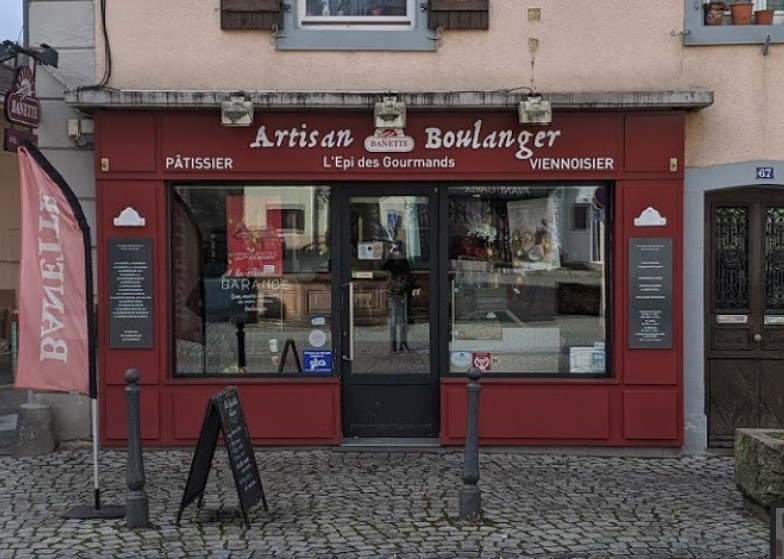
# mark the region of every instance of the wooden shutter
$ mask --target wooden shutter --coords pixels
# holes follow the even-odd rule
[[[279,29],[283,27],[282,0],[221,0],[221,29],[272,29],[274,25]]]
[[[428,28],[433,29],[439,28],[448,29],[488,29],[489,0],[429,0],[428,7]]]

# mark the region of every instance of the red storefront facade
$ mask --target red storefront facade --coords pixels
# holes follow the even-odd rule
[[[208,398],[227,385],[238,386],[253,443],[261,445],[338,445],[352,436],[434,436],[444,445],[462,444],[465,431],[465,363],[487,361],[481,392],[480,441],[482,445],[680,447],[683,441],[682,291],[684,111],[559,113],[550,127],[522,127],[512,111],[409,111],[404,132],[378,134],[368,111],[281,111],[258,114],[252,127],[223,128],[214,112],[96,110],[96,159],[99,355],[102,444],[124,445],[127,422],[123,374],[130,367],[141,371],[141,431],[145,445],[194,445]],[[188,300],[181,290],[180,232],[173,224],[175,190],[191,206],[194,232],[200,228],[198,197],[210,193],[224,212],[239,188],[264,190],[264,198],[316,184],[329,198],[318,255],[328,261],[322,271],[299,275],[290,284],[321,286],[275,299],[253,290],[253,312],[258,316],[261,300],[277,321],[253,320],[247,331],[283,330],[292,321],[309,334],[293,350],[302,359],[323,358],[314,374],[275,373],[271,368],[227,367],[221,356],[237,334],[226,325],[219,342],[208,318],[209,292],[201,279],[193,336],[187,339],[178,309]],[[400,238],[428,269],[419,285],[429,303],[406,303],[421,310],[411,331],[427,323],[410,363],[434,389],[419,399],[396,379],[396,400],[383,400],[384,383],[350,384],[363,349],[377,343],[392,319],[384,295],[362,297],[360,283],[379,275],[373,251],[390,248],[376,237],[363,237],[367,215],[353,210],[367,207],[377,192],[418,203],[417,246],[410,230]],[[542,256],[519,240],[520,229],[506,228],[488,208],[498,209],[506,222],[530,209],[535,201],[566,221],[544,225],[562,244],[600,218],[605,228],[592,249],[606,258],[582,258],[600,264],[569,267],[569,278],[552,289],[533,290],[539,275],[561,273],[576,251],[561,250],[559,263],[545,269],[536,263]],[[523,317],[510,302],[493,307],[479,296],[485,286],[502,299],[519,295],[517,287],[497,278],[505,252],[538,301],[545,301],[560,317]],[[353,398],[379,406],[426,407],[434,419],[429,430],[396,430],[394,414],[369,425],[349,420]],[[460,247],[483,242],[480,252],[455,256],[455,217],[476,206],[493,242],[471,230]],[[277,200],[278,214],[263,209],[263,223],[283,217],[280,230],[306,232],[321,214]],[[287,247],[266,256],[265,282],[279,278],[288,265]],[[129,294],[118,291],[118,276],[129,273],[140,302],[136,311],[129,311]],[[223,268],[214,277],[219,289],[256,273]],[[584,270],[598,271],[601,288],[569,291]],[[571,332],[561,317],[607,334],[588,341]],[[390,202],[381,221],[393,230],[408,213]],[[579,291],[591,300],[589,311],[576,311],[565,302]],[[586,371],[575,364],[585,346],[596,361]],[[490,280],[452,283],[481,269]],[[186,343],[198,353],[192,369],[185,370]],[[390,361],[370,348],[366,358],[381,367]],[[452,294],[473,291],[465,312]],[[142,263],[117,254],[125,249],[144,253]],[[192,251],[201,257],[215,247],[202,240]],[[356,415],[372,422],[373,410],[360,404]],[[663,259],[646,259],[650,246],[664,251]],[[650,265],[666,269],[664,276],[639,271]],[[191,273],[203,279],[209,255]],[[471,339],[459,339],[458,331],[476,332]],[[246,194],[242,201],[246,219],[251,205]],[[266,339],[258,359],[268,359],[268,352]],[[583,200],[580,188],[588,188],[594,197]],[[658,303],[646,308],[651,292]]]

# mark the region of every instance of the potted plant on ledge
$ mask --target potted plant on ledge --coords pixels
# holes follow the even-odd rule
[[[727,5],[723,2],[714,1],[703,4],[704,14],[704,23],[709,26],[722,25],[725,13],[727,9]]]
[[[729,4],[731,15],[731,21],[733,25],[747,25],[751,23],[753,10],[753,2],[747,1],[734,1]]]
[[[754,11],[755,17],[755,24],[760,25],[772,25],[775,11],[774,9],[762,9]]]
[[[366,3],[367,9],[367,15],[381,16],[386,14],[386,9],[384,0],[371,0]]]

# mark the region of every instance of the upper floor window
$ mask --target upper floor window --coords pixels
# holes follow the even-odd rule
[[[490,0],[289,0],[221,0],[221,30],[270,30],[274,32],[275,45],[280,50],[434,51],[438,47],[440,31],[446,29],[488,29]]]
[[[685,20],[684,43],[688,45],[729,44],[755,44],[784,43],[784,0],[722,1],[703,0],[699,2],[685,1]]]
[[[428,28],[428,13],[414,0],[296,0],[291,3],[291,8],[283,12],[283,27],[276,36],[276,45],[279,50],[301,50],[434,51],[437,47],[435,32]]]
[[[299,0],[299,23],[304,26],[328,26],[332,28],[371,29],[378,29],[382,27],[401,27],[413,28],[415,21],[414,15],[415,5],[414,0]]]

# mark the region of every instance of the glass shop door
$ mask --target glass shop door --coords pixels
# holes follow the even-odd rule
[[[370,185],[345,187],[342,197],[342,292],[343,428],[345,437],[435,437],[439,431],[437,354],[435,341],[436,297],[430,297],[435,292],[436,270],[436,195],[433,186]]]

